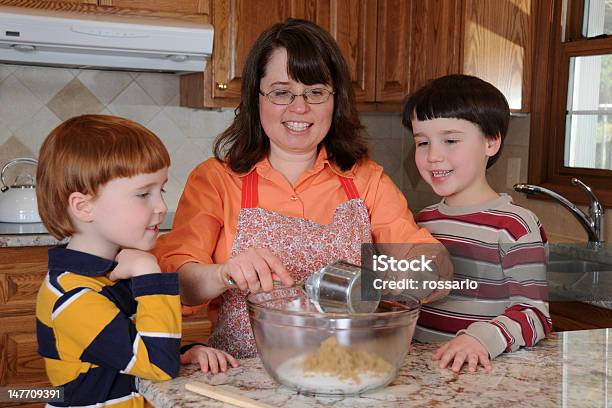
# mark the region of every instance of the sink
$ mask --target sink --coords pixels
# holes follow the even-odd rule
[[[612,273],[612,265],[592,261],[572,259],[557,260],[549,260],[547,271],[551,272],[566,273],[578,273],[601,272]]]
[[[551,254],[547,267],[547,278],[549,289],[549,300],[610,301],[612,292],[612,264],[604,263],[593,261],[568,258],[558,254]]]

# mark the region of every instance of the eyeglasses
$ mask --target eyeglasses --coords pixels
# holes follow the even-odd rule
[[[267,98],[272,103],[278,105],[288,105],[292,103],[297,96],[302,96],[307,104],[320,104],[326,102],[329,98],[329,96],[336,93],[323,88],[311,88],[313,89],[308,89],[301,94],[295,94],[287,90],[273,90],[267,93],[263,93],[260,89],[259,93]]]

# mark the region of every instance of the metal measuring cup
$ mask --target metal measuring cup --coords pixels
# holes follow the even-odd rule
[[[374,277],[374,272],[345,261],[339,260],[313,273],[305,282],[305,291],[309,299],[321,313],[373,313],[378,307],[382,292],[373,288],[366,288],[369,292],[368,300],[362,300],[362,284],[366,276],[371,283]],[[365,275],[372,274],[372,276]]]

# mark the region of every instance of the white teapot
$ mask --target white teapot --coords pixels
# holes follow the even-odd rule
[[[24,173],[30,178],[29,183],[21,184],[17,184],[17,178],[12,186],[7,186],[5,179],[5,171],[9,168],[20,163],[29,163],[34,165],[38,164],[37,160],[30,158],[18,158],[10,161],[3,167],[0,173],[0,180],[1,184],[0,191],[0,222],[17,223],[36,223],[41,221],[38,211],[35,187],[34,182],[34,177],[28,173]]]

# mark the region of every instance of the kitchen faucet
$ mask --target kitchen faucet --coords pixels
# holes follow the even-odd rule
[[[530,194],[535,194],[537,193],[546,195],[552,198],[569,210],[585,229],[588,235],[589,246],[593,248],[599,248],[603,246],[604,242],[603,238],[604,216],[604,212],[601,203],[595,195],[590,187],[577,178],[572,178],[571,183],[580,187],[586,193],[590,200],[589,209],[589,215],[586,215],[581,209],[564,197],[553,191],[536,185],[524,184],[522,183],[514,185],[514,189],[519,192]]]

